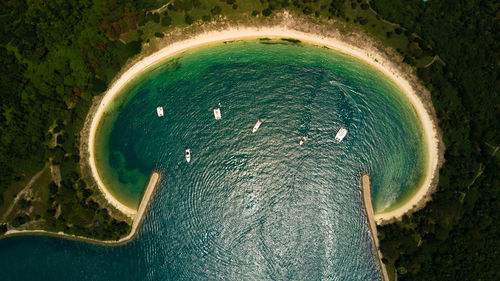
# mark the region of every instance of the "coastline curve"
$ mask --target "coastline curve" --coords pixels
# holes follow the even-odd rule
[[[367,64],[381,72],[400,88],[415,110],[423,129],[424,139],[427,146],[427,164],[424,178],[421,185],[413,196],[395,210],[375,214],[374,219],[379,225],[400,218],[410,211],[423,207],[430,197],[437,184],[438,173],[443,157],[443,147],[434,112],[422,100],[420,91],[425,91],[422,86],[416,87],[415,78],[410,83],[402,72],[400,67],[394,67],[394,62],[375,48],[368,49],[356,47],[350,42],[348,43],[338,36],[321,35],[281,25],[280,26],[258,27],[225,28],[222,30],[209,30],[184,40],[175,41],[146,57],[136,62],[127,69],[113,82],[100,101],[94,113],[89,114],[91,119],[87,145],[88,153],[88,163],[93,179],[108,202],[124,214],[133,219],[133,224],[137,221],[137,211],[120,202],[110,193],[100,177],[96,166],[94,146],[96,133],[101,120],[108,106],[130,81],[134,77],[147,71],[173,56],[193,48],[226,41],[263,38],[264,37],[276,39],[287,38],[293,38],[309,44],[325,47],[350,56]],[[143,197],[141,204],[147,199]]]

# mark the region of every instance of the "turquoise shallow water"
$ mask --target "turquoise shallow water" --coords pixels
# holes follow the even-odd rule
[[[381,75],[361,62],[324,48],[300,44],[261,44],[269,41],[240,41],[195,49],[180,55],[135,80],[110,111],[99,133],[97,152],[98,167],[115,195],[130,206],[137,205],[151,170],[161,171],[162,178],[138,237],[128,245],[110,248],[44,237],[14,238],[0,241],[0,271],[21,280],[55,280],[63,274],[73,280],[380,280],[379,273],[362,204],[359,180],[362,171],[372,174],[374,206],[376,210],[391,209],[410,196],[421,179],[425,158],[421,130],[412,108],[395,86]],[[335,143],[332,138],[342,125],[350,131],[342,143]],[[223,120],[214,120],[213,110],[220,103]],[[189,164],[183,159],[186,146],[192,149],[192,160]],[[258,118],[264,121],[256,134],[250,132]],[[155,108],[162,105],[166,116],[158,119]],[[301,136],[309,138],[303,146],[297,145]],[[26,261],[21,264],[14,261],[22,258]]]

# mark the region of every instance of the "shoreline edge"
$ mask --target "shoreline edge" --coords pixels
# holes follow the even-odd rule
[[[90,124],[87,147],[88,153],[87,158],[91,176],[109,203],[128,217],[132,218],[136,215],[136,211],[122,203],[114,197],[102,181],[97,169],[94,154],[94,146],[96,134],[101,119],[104,115],[108,107],[130,81],[137,76],[153,68],[173,56],[194,48],[206,45],[236,40],[255,39],[266,37],[275,39],[294,38],[309,44],[326,47],[355,58],[369,65],[379,71],[392,81],[405,95],[415,110],[422,127],[425,142],[427,150],[427,161],[423,180],[414,195],[399,207],[391,211],[374,214],[377,224],[383,224],[400,218],[406,213],[422,207],[430,199],[430,195],[436,187],[439,168],[442,163],[444,151],[437,124],[432,108],[428,110],[421,97],[425,89],[409,82],[398,65],[393,62],[374,47],[356,47],[348,41],[338,37],[305,32],[283,26],[273,26],[271,27],[249,27],[233,28],[229,27],[222,30],[209,30],[188,38],[172,42],[159,50],[135,62],[116,78],[97,105],[96,111],[89,115]],[[411,78],[415,79],[410,72],[405,74]]]

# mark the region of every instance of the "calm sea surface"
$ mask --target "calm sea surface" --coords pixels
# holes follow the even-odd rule
[[[137,206],[149,174],[154,170],[161,171],[162,178],[138,237],[130,243],[120,247],[105,247],[47,237],[17,237],[0,241],[0,268],[1,280],[380,280],[379,273],[362,204],[360,174],[367,171],[372,176],[374,209],[378,211],[394,209],[414,193],[425,167],[425,148],[420,127],[415,112],[400,90],[378,72],[359,61],[324,48],[301,44],[262,41],[240,41],[197,48],[170,59],[151,71],[136,78],[109,110],[98,134],[96,157],[101,174],[115,196],[127,205]],[[334,136],[341,126],[349,131],[342,143],[335,143]],[[221,108],[222,120],[214,120],[213,108]],[[184,151],[190,147],[192,154],[191,164],[185,161]],[[163,106],[165,117],[157,118],[156,106]],[[259,118],[263,123],[254,135],[251,129]],[[305,144],[299,147],[299,138],[307,137]]]

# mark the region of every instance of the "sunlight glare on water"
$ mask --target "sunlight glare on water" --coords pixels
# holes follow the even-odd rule
[[[154,170],[161,171],[162,178],[138,237],[132,242],[123,246],[110,248],[40,237],[11,239],[17,243],[0,256],[4,262],[6,255],[21,255],[34,248],[29,254],[46,258],[43,267],[32,271],[39,275],[24,274],[32,280],[54,276],[63,271],[74,280],[379,280],[380,276],[361,200],[360,175],[365,171],[372,175],[374,205],[376,210],[386,209],[407,198],[421,179],[425,157],[421,129],[413,109],[395,86],[379,73],[356,60],[323,48],[301,44],[264,44],[258,41],[239,41],[194,49],[171,59],[136,80],[116,103],[100,131],[96,156],[101,175],[116,196],[129,205],[137,205],[149,174]],[[342,143],[336,143],[333,138],[341,126],[349,131]],[[213,108],[221,108],[222,119],[214,120]],[[191,163],[185,162],[185,148],[191,148]],[[258,119],[264,121],[256,133],[251,132]],[[164,116],[159,118],[156,111],[157,106],[164,107]],[[303,146],[298,143],[302,136],[308,137]],[[1,271],[13,272],[12,266]]]

